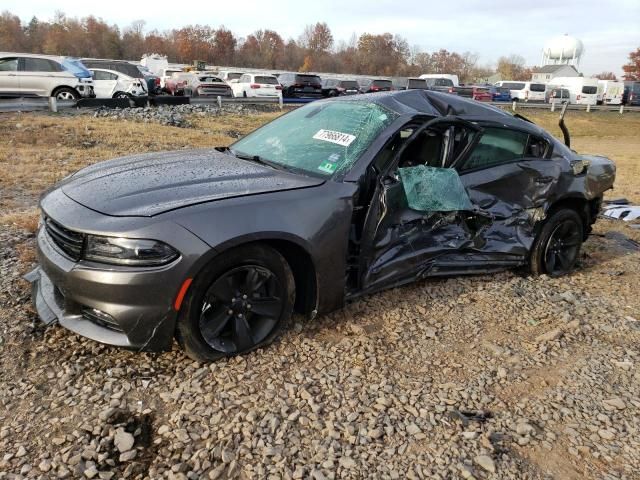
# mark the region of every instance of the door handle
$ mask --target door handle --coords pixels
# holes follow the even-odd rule
[[[539,184],[547,184],[551,183],[554,179],[554,177],[550,176],[542,176],[544,177],[540,177],[536,178],[536,183]]]

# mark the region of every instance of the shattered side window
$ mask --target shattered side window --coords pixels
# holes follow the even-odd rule
[[[374,103],[333,101],[322,104],[309,104],[279,118],[250,134],[231,146],[232,151],[239,156],[256,156],[294,171],[298,170],[312,175],[329,176],[348,170],[387,126],[389,126],[399,115]]]
[[[414,210],[433,212],[446,212],[466,210],[472,210],[471,202],[463,185],[455,169],[430,167],[423,165],[398,169],[409,207]]]

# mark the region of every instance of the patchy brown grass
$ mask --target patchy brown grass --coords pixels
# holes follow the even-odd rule
[[[18,211],[13,211],[10,213],[4,213],[0,214],[0,225],[10,226],[33,233],[37,230],[39,218],[39,211],[35,208],[30,208],[30,209]]]
[[[268,113],[249,116],[242,115],[218,117],[213,116],[197,117],[193,120],[195,127],[188,129],[104,118],[95,118],[88,116],[57,116],[30,113],[7,115],[0,118],[0,206],[0,212],[10,212],[32,205],[34,196],[71,173],[85,166],[103,160],[124,155],[152,151],[229,145],[237,134],[245,134],[279,115],[279,113]]]
[[[585,153],[605,155],[616,162],[617,170],[616,184],[614,191],[608,192],[607,197],[611,198],[624,196],[633,202],[640,203],[640,184],[637,180],[640,176],[640,115],[635,113],[627,113],[622,115],[612,112],[576,112],[570,111],[566,113],[565,121],[570,132],[572,140],[572,148],[581,153]],[[558,125],[559,113],[543,112],[530,113],[526,111],[520,111],[526,116],[559,138],[563,137]]]
[[[12,226],[34,233],[38,222],[37,199],[41,192],[76,170],[105,159],[142,152],[229,145],[238,137],[244,135],[279,116],[280,112],[251,115],[194,115],[189,118],[194,128],[180,128],[148,123],[80,115],[60,115],[36,113],[19,113],[0,116],[0,225]],[[610,198],[624,196],[635,203],[640,203],[640,183],[636,181],[640,176],[640,115],[597,112],[567,112],[566,121],[571,132],[573,148],[580,152],[607,155],[616,162],[618,170],[615,190],[606,194]],[[559,137],[561,133],[557,125],[559,114],[539,111],[521,111],[529,118]]]

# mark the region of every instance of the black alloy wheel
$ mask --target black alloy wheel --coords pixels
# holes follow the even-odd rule
[[[577,258],[581,243],[582,237],[581,226],[572,219],[565,219],[557,225],[551,234],[546,246],[544,259],[545,269],[548,274],[552,276],[559,276],[567,274],[572,268]]]
[[[202,336],[208,345],[215,350],[227,354],[231,354],[243,352],[260,343],[268,336],[277,324],[284,306],[283,289],[274,273],[270,270],[258,265],[244,265],[228,271],[212,283],[205,296],[200,317],[199,325]]]
[[[531,272],[535,274],[545,274],[556,277],[568,274],[572,270],[579,255],[584,236],[583,219],[575,209],[565,208],[551,213],[541,226],[540,231],[531,250],[530,265]]]
[[[179,311],[176,330],[176,338],[189,357],[201,362],[216,360],[226,356],[246,353],[272,342],[289,323],[295,302],[295,282],[292,271],[284,257],[275,249],[267,245],[257,243],[235,248],[215,257],[193,280]]]

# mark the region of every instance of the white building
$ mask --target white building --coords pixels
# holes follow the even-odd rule
[[[531,82],[547,83],[555,77],[578,77],[580,75],[573,65],[561,64],[556,64],[554,65],[546,65],[536,70],[532,75]]]

